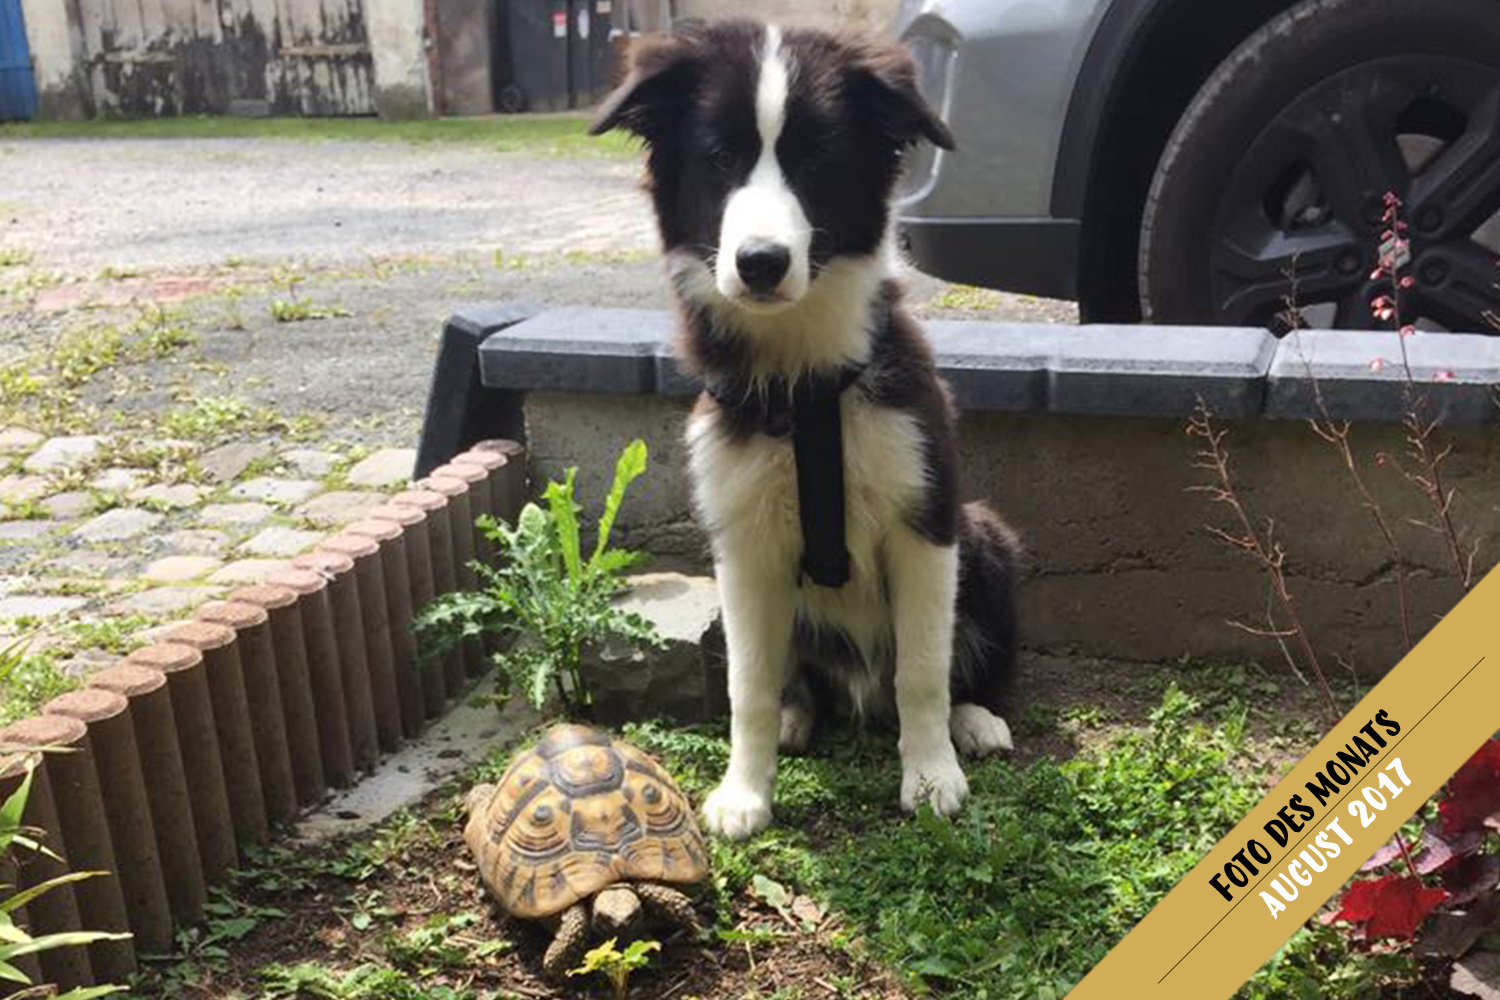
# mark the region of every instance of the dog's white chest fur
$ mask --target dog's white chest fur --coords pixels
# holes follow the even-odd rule
[[[850,388],[842,397],[846,506],[845,542],[851,557],[852,579],[842,588],[824,588],[804,580],[798,590],[798,614],[810,625],[838,626],[854,641],[872,667],[888,668],[891,650],[891,631],[882,548],[888,533],[907,516],[925,488],[920,431],[911,414],[871,404],[857,388]],[[700,517],[713,541],[716,560],[756,567],[768,579],[781,579],[796,588],[803,546],[794,455],[790,437],[774,438],[759,433],[736,442],[716,429],[717,412],[694,416],[687,433],[695,497]],[[852,691],[858,703],[862,692]]]

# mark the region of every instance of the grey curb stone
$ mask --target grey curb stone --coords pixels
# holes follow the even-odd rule
[[[542,313],[487,339],[481,348],[481,378],[489,388],[640,394],[656,393],[656,351],[666,313],[623,309],[562,308]]]
[[[1317,413],[1302,357],[1311,347],[1315,373],[1334,417],[1381,421],[1399,420],[1406,406],[1397,334],[1349,331],[1304,331],[1281,342],[1264,330],[1248,328],[1017,324],[930,320],[924,324],[934,345],[938,368],[951,385],[959,408],[974,411],[1014,411],[1121,416],[1184,417],[1201,397],[1218,418],[1305,419]],[[504,390],[692,396],[698,383],[678,368],[670,349],[676,320],[666,311],[566,308],[544,312],[487,339],[479,349],[484,385]],[[1432,415],[1453,423],[1493,423],[1500,415],[1491,388],[1500,384],[1500,338],[1480,335],[1426,334],[1407,339],[1417,381],[1433,403]]]
[[[1403,338],[1392,332],[1322,331],[1314,335],[1298,331],[1280,342],[1271,369],[1267,416],[1308,418],[1317,412],[1312,375],[1331,418],[1342,420],[1399,421],[1407,410],[1405,369],[1402,363]],[[1495,388],[1500,382],[1500,337],[1419,333],[1403,339],[1415,386],[1428,402],[1427,416],[1448,423],[1491,423],[1500,415]]]

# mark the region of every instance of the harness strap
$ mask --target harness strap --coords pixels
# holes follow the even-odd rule
[[[846,504],[840,396],[860,377],[865,365],[850,365],[831,373],[804,375],[789,388],[785,378],[772,378],[763,387],[710,385],[707,390],[716,401],[760,432],[772,437],[792,436],[803,547],[801,575],[821,586],[835,588],[844,586],[852,575],[846,540]]]

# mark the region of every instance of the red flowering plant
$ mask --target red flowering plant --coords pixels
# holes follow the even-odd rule
[[[1450,987],[1458,993],[1500,1000],[1500,840],[1491,833],[1500,834],[1500,740],[1491,739],[1453,776],[1436,804],[1367,861],[1361,871],[1371,875],[1351,883],[1335,908],[1321,916],[1322,925],[1348,924],[1352,941],[1369,953],[1409,953],[1435,962],[1451,961]],[[1475,585],[1480,536],[1464,530],[1455,516],[1456,491],[1448,481],[1445,464],[1453,449],[1440,432],[1440,420],[1410,361],[1409,341],[1420,336],[1409,295],[1411,255],[1401,199],[1393,193],[1385,196],[1377,264],[1371,274],[1371,319],[1395,333],[1396,357],[1371,359],[1372,371],[1393,367],[1403,380],[1403,449],[1365,454],[1356,446],[1351,422],[1332,416],[1310,361],[1304,358],[1316,414],[1309,422],[1313,432],[1335,452],[1387,558],[1404,655],[1419,637],[1410,587],[1413,561],[1407,554],[1402,525],[1414,527],[1436,544],[1459,599]],[[1238,629],[1273,640],[1297,677],[1316,683],[1330,723],[1344,715],[1326,675],[1319,646],[1300,611],[1288,565],[1290,555],[1275,531],[1275,520],[1254,515],[1232,476],[1227,435],[1201,400],[1186,429],[1198,442],[1194,466],[1208,473],[1205,483],[1189,488],[1206,495],[1228,513],[1223,521],[1207,530],[1230,549],[1248,556],[1264,573],[1270,589],[1263,623],[1232,622]],[[1427,516],[1398,518],[1388,513],[1375,483],[1389,469],[1417,491]],[[1296,301],[1297,279],[1295,266],[1286,275],[1291,290],[1282,319],[1290,330],[1306,328]],[[1431,376],[1436,383],[1455,380],[1455,372],[1439,370]],[[1500,315],[1489,319],[1500,332]]]
[[[1355,881],[1345,892],[1338,910],[1323,914],[1322,923],[1349,922],[1357,941],[1415,941],[1419,956],[1453,962],[1449,986],[1456,992],[1492,1000],[1500,1000],[1500,852],[1500,743],[1498,739],[1489,739],[1449,781],[1437,804],[1436,813],[1422,831],[1419,849],[1414,858],[1400,840],[1382,848],[1366,862],[1361,871],[1387,871],[1379,877]],[[1394,870],[1399,858],[1404,874]]]

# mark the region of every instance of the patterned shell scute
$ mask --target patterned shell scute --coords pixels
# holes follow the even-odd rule
[[[490,891],[512,915],[525,918],[552,916],[614,882],[637,880],[694,883],[707,875],[707,853],[688,800],[654,760],[636,748],[585,727],[566,725],[553,728],[537,746],[514,761],[486,801],[475,802],[464,835]]]

